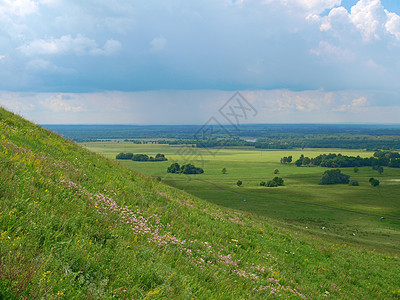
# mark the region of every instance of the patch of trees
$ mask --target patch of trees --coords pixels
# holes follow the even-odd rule
[[[284,180],[282,178],[278,177],[274,177],[272,180],[266,181],[268,182],[262,181],[260,182],[260,186],[270,187],[274,187],[283,186],[284,184]]]
[[[292,161],[292,156],[287,156],[289,157],[285,157],[281,158],[280,162],[283,164],[291,163]]]
[[[372,157],[367,158],[363,158],[359,156],[348,156],[340,154],[335,154],[331,153],[327,154],[322,154],[314,158],[305,157],[302,153],[299,159],[295,161],[295,166],[317,166],[333,168],[357,167],[370,166],[374,167],[378,172],[383,171],[382,166],[384,166],[396,168],[400,168],[400,155],[398,152],[388,151],[379,150],[374,153]],[[284,159],[282,157],[281,161]]]
[[[119,153],[116,157],[116,159],[120,159],[131,160],[133,157],[133,153]]]
[[[196,167],[192,164],[185,164],[181,166],[177,163],[173,163],[167,168],[167,172],[169,173],[184,174],[200,174],[204,173],[204,170],[202,168]]]
[[[143,162],[152,161],[150,162],[159,161],[165,161],[169,160],[164,156],[166,155],[158,153],[155,157],[150,156],[150,158],[147,154],[143,154],[123,153],[119,153],[116,157],[116,159],[121,159],[137,161],[145,161]]]
[[[320,181],[320,185],[341,184],[349,184],[350,182],[350,176],[345,174],[341,173],[341,170],[337,169],[332,169],[334,170],[329,170],[325,171]]]

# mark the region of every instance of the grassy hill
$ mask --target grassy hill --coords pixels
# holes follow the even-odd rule
[[[397,254],[386,254],[350,247],[345,244],[334,244],[284,229],[259,220],[247,214],[219,207],[152,180],[101,156],[88,151],[54,134],[0,108],[0,298],[99,299],[117,298],[126,299],[259,299],[280,296],[290,298],[396,299],[400,297],[400,261]]]

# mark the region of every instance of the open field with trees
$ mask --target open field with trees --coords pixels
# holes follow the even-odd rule
[[[262,299],[278,296],[297,299],[330,297],[349,299],[395,299],[399,297],[400,268],[398,253],[360,249],[339,241],[331,242],[280,226],[274,219],[243,212],[257,203],[255,195],[246,198],[249,206],[245,209],[241,192],[255,191],[277,193],[294,185],[314,185],[313,168],[293,168],[298,172],[288,177],[289,166],[268,165],[265,153],[232,152],[224,151],[226,174],[222,174],[220,165],[205,162],[205,174],[191,175],[207,181],[207,176],[225,176],[225,187],[233,185],[231,194],[239,195],[237,199],[219,196],[219,202],[227,201],[243,211],[221,207],[159,182],[85,149],[0,108],[0,299],[72,299],[169,299],[173,298],[220,299]],[[276,167],[285,181],[285,186],[270,189],[256,185],[256,174],[271,178]],[[265,158],[264,164],[245,178],[240,164],[234,160],[246,158],[249,165],[254,154]],[[388,208],[386,223],[376,230],[394,230],[395,225]],[[94,148],[114,155],[114,144],[96,144]],[[353,210],[373,212],[373,207],[359,207],[353,202]],[[364,185],[363,177],[370,171],[360,168],[360,188]],[[129,161],[154,167],[171,162],[150,163]],[[234,186],[238,175],[242,175],[243,187]],[[393,178],[397,175],[386,169],[384,173]],[[152,154],[162,152],[148,150],[139,152]],[[382,183],[381,190],[384,195],[389,192]],[[386,204],[394,214],[396,205]],[[279,203],[277,194],[269,194],[277,200],[270,203]],[[169,179],[177,183],[180,175]],[[296,203],[288,199],[287,208]],[[321,211],[321,220],[328,216]],[[283,153],[276,153],[274,161]],[[202,181],[192,180],[197,186]]]
[[[91,150],[112,158],[121,151],[127,150],[139,153],[165,153],[169,160],[155,165],[136,162],[120,162],[124,165],[155,178],[160,177],[166,183],[213,203],[223,206],[237,209],[257,215],[261,218],[266,217],[271,218],[283,226],[323,238],[329,240],[362,246],[383,251],[400,251],[400,203],[398,195],[400,194],[400,169],[384,167],[382,174],[371,167],[341,168],[342,173],[350,176],[350,184],[319,185],[324,172],[331,169],[317,166],[297,167],[294,163],[302,154],[306,157],[316,157],[321,154],[335,153],[350,156],[371,157],[375,153],[361,150],[324,149],[271,150],[255,150],[250,148],[228,149],[221,149],[214,156],[205,149],[193,149],[193,163],[204,168],[204,174],[187,176],[176,174],[167,174],[166,170],[172,162],[183,162],[189,155],[181,155],[182,150],[181,146],[147,144],[141,145],[120,141],[84,143]],[[266,183],[275,177],[278,169],[278,176],[284,180],[284,186],[269,188],[260,185],[261,181]],[[280,163],[282,157],[293,156],[293,164]],[[368,181],[372,178],[379,180],[381,185],[375,187]],[[239,179],[243,184],[237,185]]]

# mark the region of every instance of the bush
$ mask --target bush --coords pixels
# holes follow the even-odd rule
[[[266,186],[266,182],[265,181],[261,181],[259,185],[262,186]]]
[[[132,159],[133,155],[133,153],[119,153],[116,157],[116,159],[125,159],[129,160]]]
[[[180,165],[178,163],[174,163],[169,166],[171,167],[168,167],[167,172],[170,173],[180,173]]]
[[[278,187],[278,184],[273,180],[271,180],[267,182],[266,185],[268,187]]]
[[[357,180],[350,180],[350,181],[349,185],[352,186],[359,186],[359,184]]]
[[[369,181],[371,185],[375,187],[380,185],[380,181],[374,178],[370,178]]]
[[[240,187],[242,185],[242,181],[240,180],[238,180],[236,184],[238,184],[236,185]]]
[[[278,177],[274,177],[272,180],[276,182],[278,186],[283,186],[284,184],[284,180],[282,178]]]
[[[277,169],[275,169],[274,172],[274,174],[279,174],[279,170]]]
[[[194,165],[190,164],[182,165],[181,167],[178,163],[174,163],[170,165],[167,170],[168,173],[174,173],[193,174],[200,174],[204,173],[204,170],[201,168],[195,167]]]
[[[342,174],[341,171],[342,170],[336,169],[332,170],[329,170],[325,171],[320,181],[321,186],[322,185],[337,184],[348,184],[350,181],[350,176],[345,174]]]

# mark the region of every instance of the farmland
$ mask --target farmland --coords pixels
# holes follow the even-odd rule
[[[354,173],[353,168],[343,168],[342,172],[357,180],[361,186],[338,185],[324,186],[317,184],[326,168],[316,167],[297,167],[293,164],[280,164],[280,157],[292,155],[295,160],[302,154],[311,158],[323,153],[339,153],[353,156],[370,157],[374,153],[361,150],[317,149],[275,150],[258,150],[246,148],[222,149],[210,153],[208,149],[193,149],[180,146],[145,144],[140,145],[117,140],[116,141],[83,143],[87,147],[112,159],[120,152],[147,153],[151,154],[164,153],[170,161],[153,163],[126,161],[119,162],[141,173],[160,178],[164,182],[210,202],[223,206],[249,212],[260,218],[267,217],[272,219],[281,226],[318,236],[328,240],[362,246],[372,249],[395,251],[400,250],[400,202],[398,198],[400,191],[400,169],[385,168],[383,173],[379,174],[370,167],[359,168],[358,172]],[[205,173],[200,175],[191,175],[167,174],[166,169],[173,162],[183,162],[189,158],[197,166],[204,168]],[[274,188],[260,187],[259,182],[273,179],[275,169],[279,170],[279,176],[285,180],[285,186]],[[372,187],[368,181],[370,177],[378,178],[381,182],[379,187]],[[240,179],[244,184],[239,187],[235,183]],[[220,173],[223,168],[227,170],[226,174]]]

